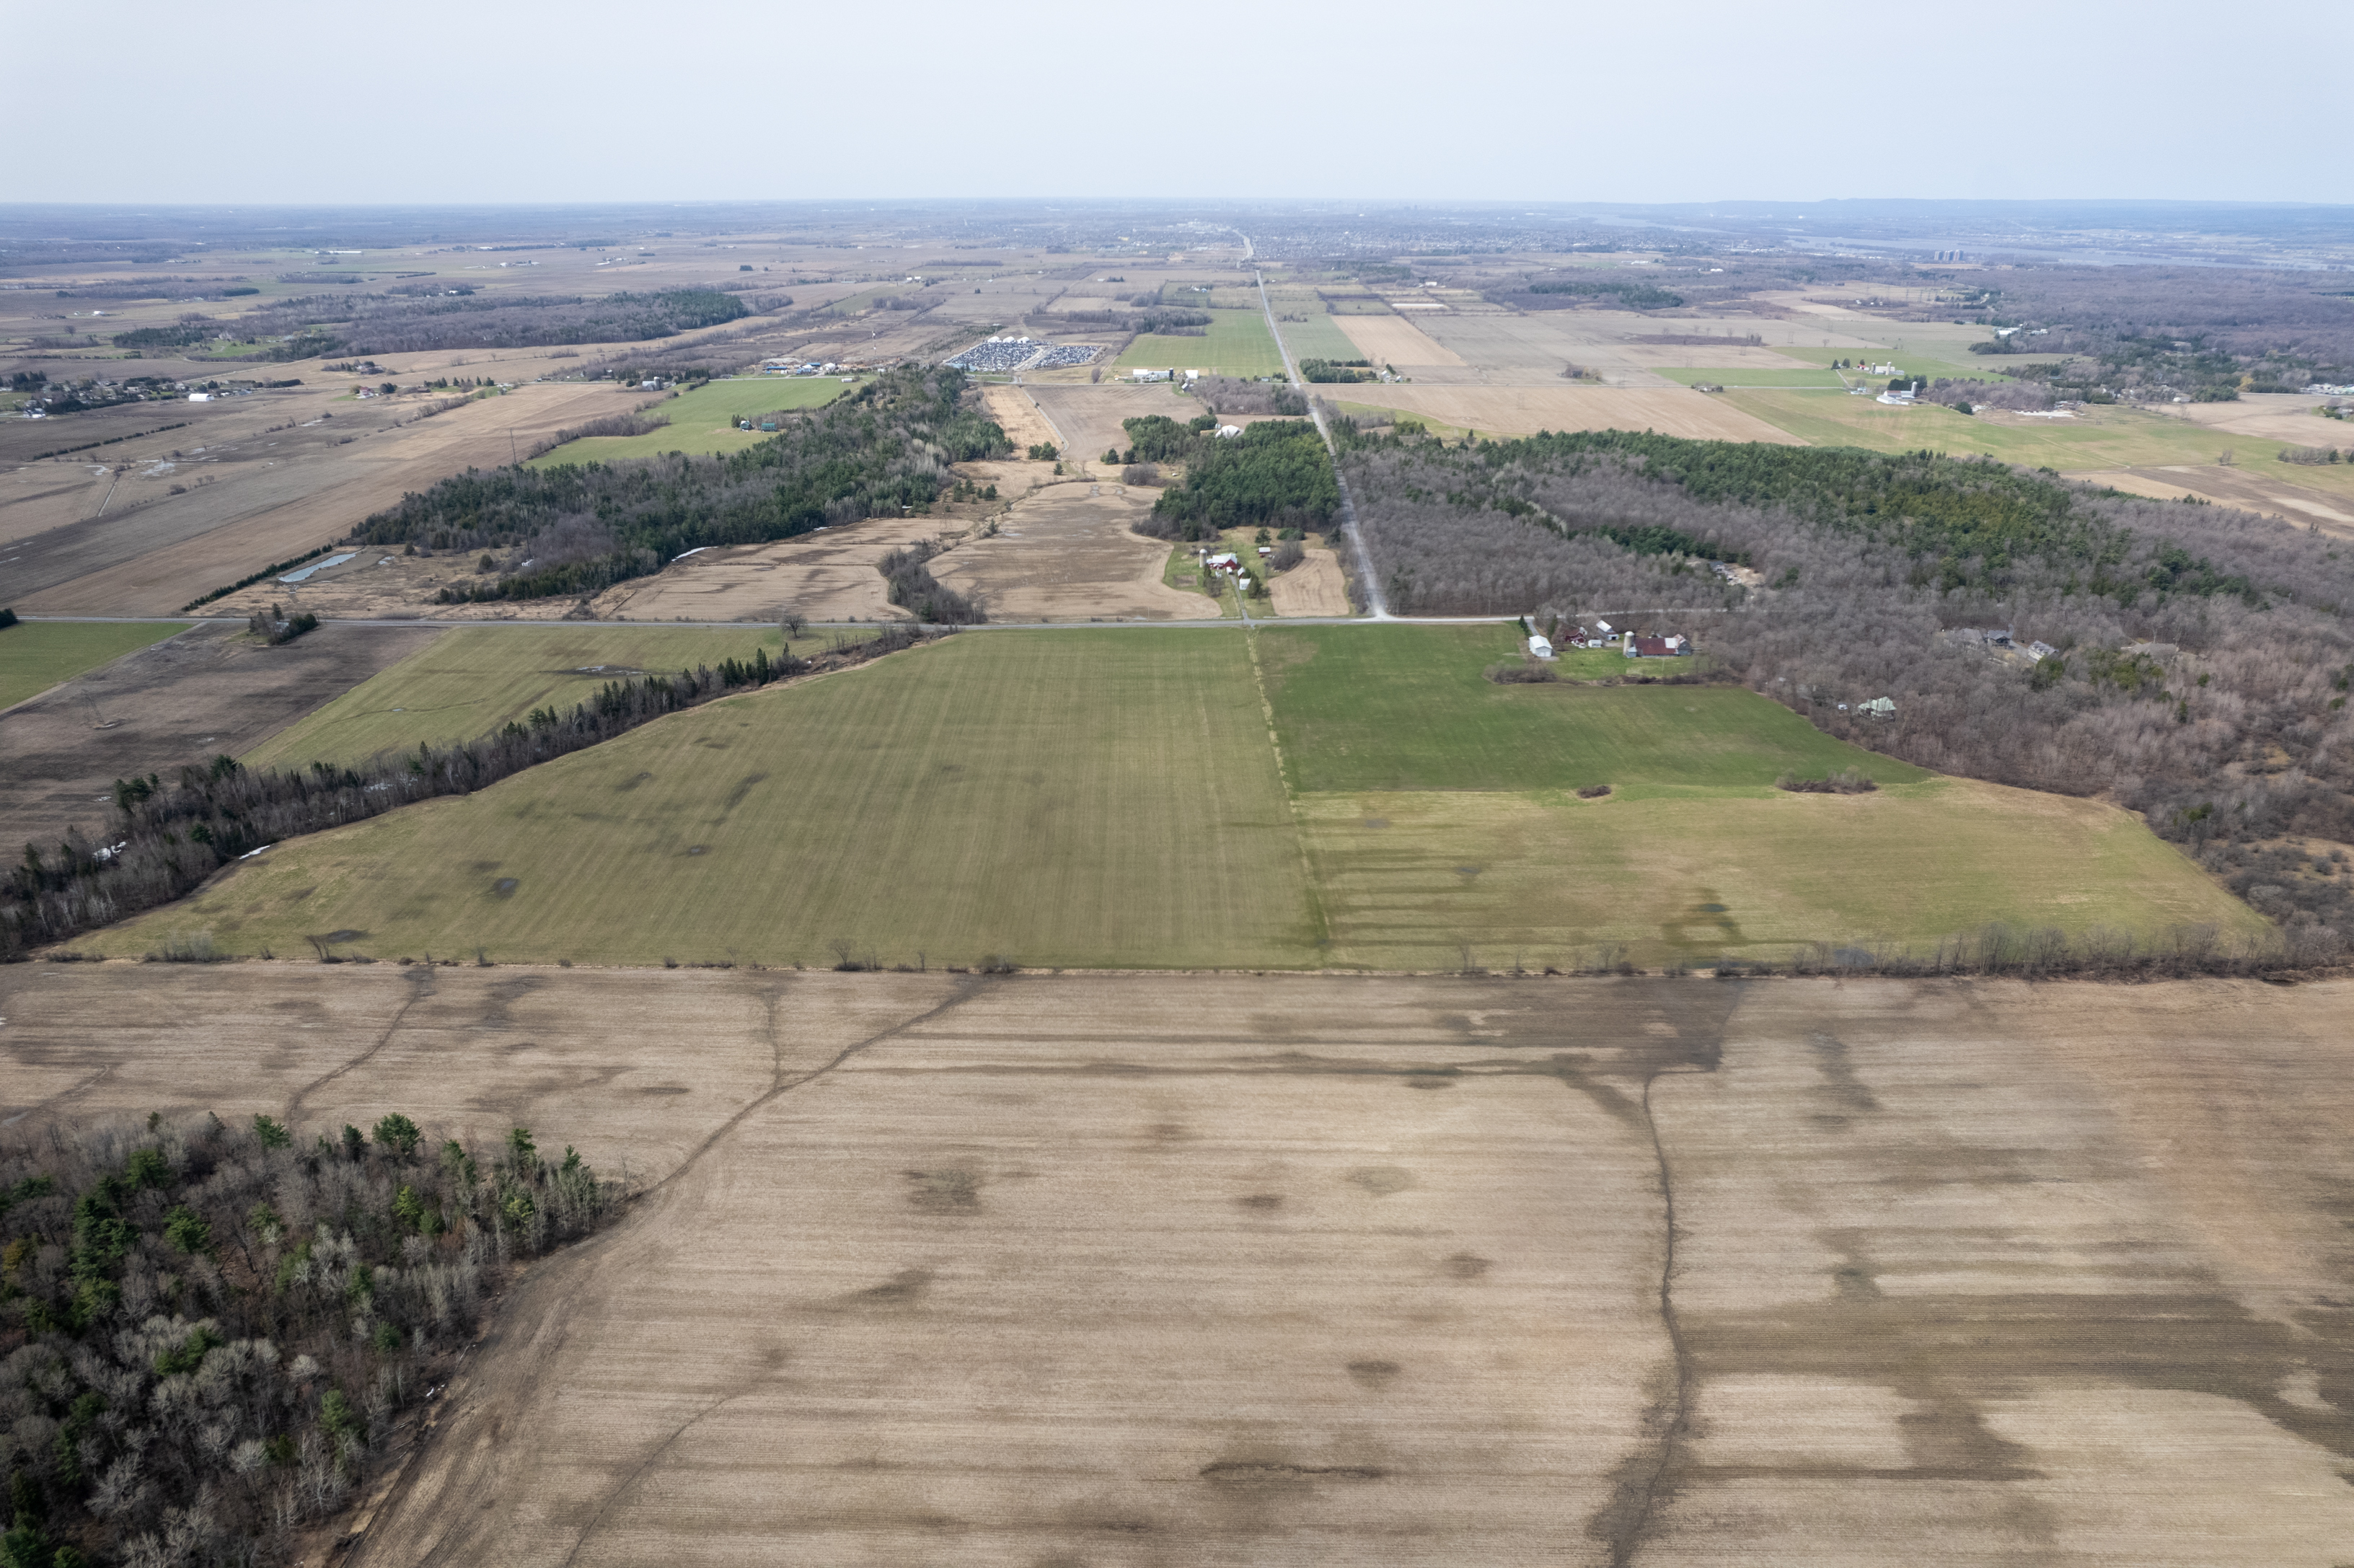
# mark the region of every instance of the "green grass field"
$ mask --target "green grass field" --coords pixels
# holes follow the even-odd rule
[[[527,467],[543,468],[565,464],[651,457],[675,450],[699,454],[740,450],[768,438],[761,433],[735,429],[734,418],[822,407],[853,388],[833,376],[815,377],[749,377],[713,382],[657,404],[648,414],[670,420],[663,428],[637,437],[588,437],[567,442],[531,461]]]
[[[462,627],[450,630],[419,652],[311,713],[240,759],[250,767],[306,768],[314,761],[350,766],[382,751],[475,739],[543,705],[569,708],[625,672],[665,673],[751,656],[755,648],[781,649],[781,631],[558,624],[547,627]]]
[[[1636,962],[1785,957],[1798,943],[1924,943],[1990,922],[2158,930],[2191,920],[2251,929],[2258,920],[2132,817],[2106,806],[1935,777],[1833,740],[1750,692],[1712,686],[1496,687],[1480,672],[1517,643],[1503,626],[975,631],[855,671],[727,699],[460,798],[284,844],[185,901],[101,935],[89,945],[127,956],[201,929],[228,952],[302,954],[305,934],[355,930],[347,948],[381,957],[486,953],[493,961],[834,963],[839,949],[887,963],[971,964],[992,953],[1034,966],[1273,968],[1575,964],[1601,944],[1625,944]],[[1882,779],[1878,793],[1842,797],[1777,792],[1773,777],[1845,766]],[[513,712],[528,697],[504,671],[529,629],[498,628],[470,654]],[[455,649],[429,679],[425,654],[377,679],[463,698]],[[352,747],[395,738],[383,719],[357,715],[339,732]],[[1580,800],[1575,786],[1607,781],[1607,798]]]
[[[1261,312],[1254,305],[1248,310],[1212,311],[1213,319],[1203,337],[1140,334],[1118,361],[1116,368],[1195,368],[1218,374],[1246,377],[1282,374],[1282,360]]]
[[[162,622],[22,622],[0,630],[0,708],[10,706],[131,652],[154,644],[188,627],[188,621]]]
[[[2285,443],[2250,439],[2122,406],[2086,407],[2074,418],[2025,421],[1967,415],[1931,404],[1893,408],[1871,398],[1840,394],[1755,390],[1723,394],[1733,405],[1813,444],[1856,446],[1886,452],[1926,449],[1956,454],[1988,453],[2009,462],[2065,472],[2170,464],[2213,464],[2221,451],[2231,448],[2243,467],[2261,465],[2267,477],[2296,482],[2296,476],[2276,459]]]
[[[1308,358],[1320,358],[1336,362],[1363,358],[1363,353],[1326,313],[1321,313],[1320,306],[1304,321],[1278,321],[1278,328],[1296,362]]]
[[[1486,666],[1519,657],[1520,640],[1513,627],[1299,627],[1270,630],[1259,639],[1276,730],[1302,791],[1570,789],[1596,783],[1644,794],[1731,788],[1766,790],[1786,769],[1819,777],[1844,767],[1858,767],[1883,783],[1913,783],[1930,777],[1918,768],[1834,741],[1787,710],[1741,688],[1727,686],[1500,685],[1483,678]],[[1671,673],[1689,667],[1685,661],[1629,661],[1607,653],[1596,657],[1606,671]]]

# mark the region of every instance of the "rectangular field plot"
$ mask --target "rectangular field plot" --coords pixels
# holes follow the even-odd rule
[[[750,657],[757,648],[780,651],[783,638],[779,630],[558,625],[521,627],[461,627],[450,630],[424,650],[384,671],[277,734],[242,759],[248,766],[302,768],[316,761],[351,767],[381,751],[412,749],[419,744],[445,745],[481,737],[543,705],[567,711],[607,683],[640,673],[664,673]]]
[[[1320,307],[1312,313],[1308,313],[1305,320],[1278,320],[1278,326],[1295,363],[1304,359],[1316,358],[1337,362],[1366,357],[1330,315],[1323,314]]]
[[[0,708],[5,708],[119,657],[186,630],[189,622],[23,622],[0,630]]]
[[[1246,310],[1214,310],[1204,337],[1143,334],[1137,337],[1117,363],[1116,369],[1144,368],[1193,368],[1212,373],[1245,377],[1282,375],[1282,360],[1273,338],[1269,335],[1264,313],[1255,307]]]

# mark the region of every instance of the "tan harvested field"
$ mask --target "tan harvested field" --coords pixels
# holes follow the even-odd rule
[[[1373,364],[1411,367],[1435,366],[1461,366],[1466,363],[1459,355],[1437,343],[1411,321],[1393,315],[1354,315],[1334,317],[1333,322]]]
[[[53,843],[76,825],[96,839],[111,815],[111,787],[115,779],[154,772],[170,779],[184,766],[205,763],[220,754],[239,755],[432,641],[440,628],[326,626],[289,644],[270,648],[231,626],[202,625],[125,656],[0,713],[0,844]]]
[[[985,386],[979,392],[982,408],[1004,430],[1017,450],[1025,451],[1034,444],[1062,445],[1062,439],[1026,390],[1014,386]]]
[[[157,500],[111,526],[111,513],[26,542],[27,566],[39,565],[48,579],[17,600],[17,609],[45,613],[145,615],[173,612],[196,595],[333,540],[369,514],[465,467],[501,467],[535,439],[615,408],[619,395],[604,385],[550,384],[526,387],[395,429],[383,427],[344,446],[332,443],[318,426],[302,453],[281,461],[254,436],[222,481]],[[337,408],[334,426],[342,427],[349,408],[373,406],[344,404]],[[78,575],[58,578],[48,564],[51,558]],[[154,443],[183,440],[187,431],[147,438]],[[169,474],[143,482],[161,490]]]
[[[1306,549],[1306,557],[1299,566],[1268,580],[1269,601],[1278,617],[1347,616],[1352,612],[1340,560],[1331,548],[1316,545]]]
[[[1129,524],[1150,513],[1158,492],[1105,482],[1081,482],[1043,486],[1015,503],[992,537],[970,539],[932,564],[934,577],[955,591],[977,594],[992,620],[1215,620],[1217,609],[1204,595],[1179,591],[1161,580],[1169,549],[1168,542],[1134,534]]]
[[[711,548],[671,564],[653,577],[624,583],[598,595],[591,605],[599,619],[638,620],[754,620],[779,619],[788,608],[814,621],[907,620],[907,615],[888,603],[886,584],[876,567],[889,551],[942,533],[944,524],[938,518],[876,519],[766,545]]]
[[[1647,429],[1693,439],[1805,444],[1797,439],[1709,395],[1680,387],[1458,386],[1411,385],[1354,387],[1354,399],[1490,434],[1532,434],[1540,430]]]
[[[398,1467],[346,1560],[358,1563],[1167,1563],[2179,1564],[2331,1568],[2354,1537],[2354,1286],[2341,1214],[2354,1171],[2354,985],[1964,983],[834,974],[103,964],[0,969],[7,1124],[203,1110],[362,1125],[391,1108],[479,1139],[523,1124],[648,1188],[617,1230],[533,1267]]]
[[[1130,443],[1121,423],[1124,419],[1158,414],[1183,422],[1204,411],[1198,400],[1174,393],[1169,384],[1117,385],[1108,382],[1102,385],[1038,386],[1028,387],[1067,442],[1069,451],[1082,462],[1099,462],[1105,450],[1125,450]]]

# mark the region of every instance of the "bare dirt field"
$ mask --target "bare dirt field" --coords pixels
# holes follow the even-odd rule
[[[1487,433],[1533,434],[1539,430],[1646,429],[1693,439],[1804,444],[1801,440],[1706,394],[1664,385],[1654,387],[1616,387],[1478,386],[1445,387],[1411,384],[1352,388],[1363,402]]]
[[[1029,388],[1063,435],[1072,453],[1083,461],[1099,461],[1105,450],[1124,450],[1130,444],[1122,425],[1123,419],[1158,414],[1184,422],[1204,411],[1197,400],[1173,393],[1169,384],[1119,385],[1108,383],[1100,386],[1037,386]]]
[[[1338,557],[1331,549],[1322,546],[1310,546],[1300,565],[1270,579],[1268,586],[1269,599],[1275,614],[1280,617],[1348,616],[1353,612],[1348,599],[1345,579]]]
[[[977,593],[993,620],[1181,620],[1216,619],[1216,609],[1204,595],[1171,588],[1161,578],[1170,548],[1167,542],[1134,534],[1129,524],[1150,512],[1157,491],[1088,481],[1044,486],[1029,493],[1006,514],[995,536],[969,539],[932,565],[936,579],[960,592]]]
[[[1333,318],[1335,323],[1373,364],[1403,366],[1460,366],[1466,363],[1459,355],[1437,343],[1412,322],[1396,316],[1352,315]]]
[[[2166,985],[836,974],[107,964],[0,969],[1,1126],[201,1108],[332,1127],[395,1109],[478,1138],[524,1124],[647,1188],[618,1229],[533,1267],[376,1506],[349,1562],[409,1563],[1679,1563],[2235,1564],[2330,1568],[2354,1536],[2354,1289],[2341,1215],[2354,1169],[2353,986]]]
[[[93,833],[104,824],[113,780],[155,771],[170,779],[184,766],[245,752],[304,715],[424,646],[440,629],[326,626],[282,647],[268,647],[234,627],[207,623],[112,662],[0,714],[0,844],[53,842],[76,824]]]

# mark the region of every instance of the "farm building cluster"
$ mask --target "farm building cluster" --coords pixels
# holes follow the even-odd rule
[[[948,366],[964,371],[991,374],[1086,365],[1102,351],[1096,345],[1055,344],[1025,336],[993,336],[945,361]]]
[[[1682,634],[1658,634],[1614,629],[1607,620],[1597,620],[1591,629],[1583,624],[1557,626],[1552,638],[1539,633],[1529,638],[1529,652],[1540,660],[1556,657],[1556,648],[1601,649],[1616,647],[1628,659],[1684,657],[1695,652],[1691,640]]]

